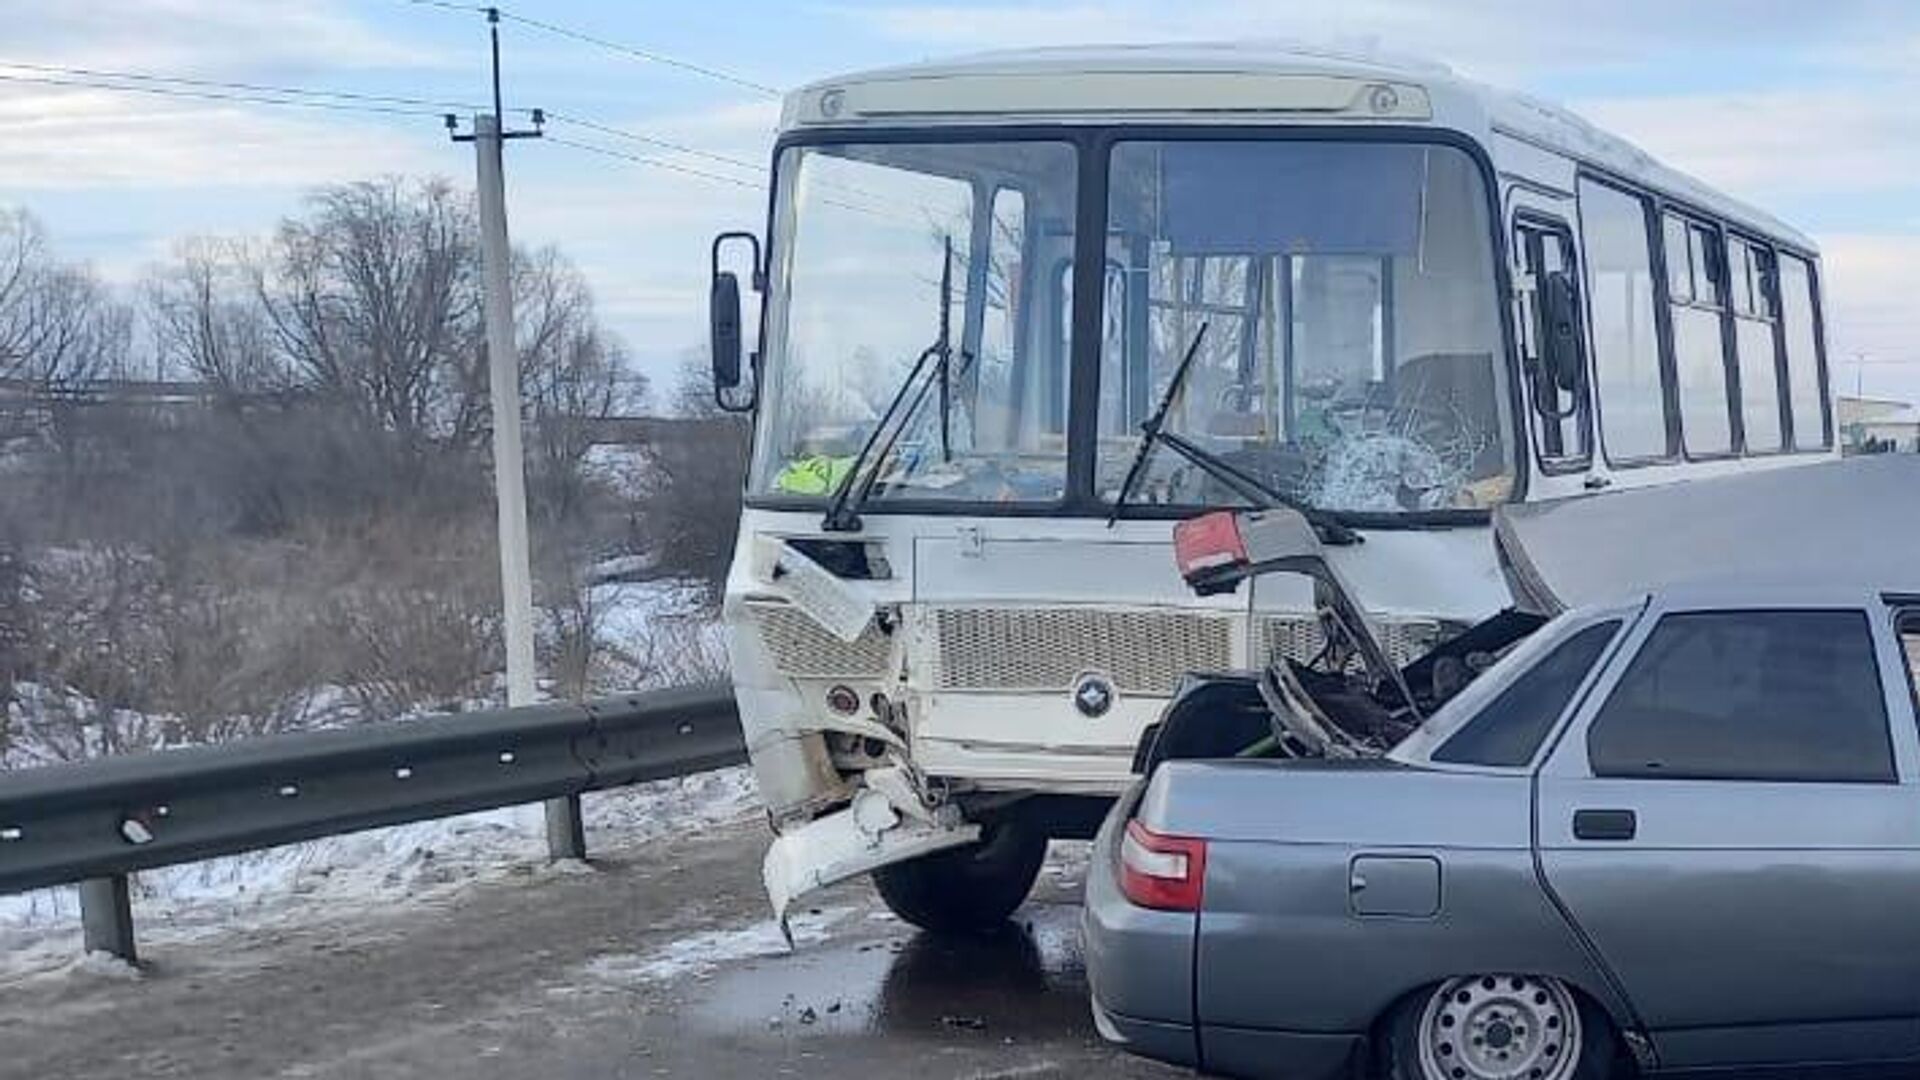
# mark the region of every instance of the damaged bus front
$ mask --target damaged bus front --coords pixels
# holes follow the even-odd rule
[[[1232,595],[1196,598],[1173,568],[1172,525],[1213,508],[1294,507],[1365,602],[1381,645],[1400,663],[1507,604],[1488,534],[1488,511],[1519,491],[1518,406],[1485,110],[1431,71],[1282,53],[1198,49],[1020,54],[851,77],[799,90],[785,104],[765,255],[756,237],[730,233],[714,246],[714,363],[721,404],[755,414],[752,471],[725,603],[733,674],[753,765],[777,837],[764,868],[777,910],[812,888],[870,870],[892,909],[923,928],[956,929],[998,922],[1025,897],[1050,837],[1087,835],[1128,779],[1132,749],[1189,671],[1261,668],[1280,655],[1308,659],[1326,644],[1310,586],[1274,577]],[[759,298],[758,335],[741,312],[744,293]]]

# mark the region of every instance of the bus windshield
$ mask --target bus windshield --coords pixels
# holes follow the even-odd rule
[[[913,414],[884,461],[863,464],[878,471],[870,500],[929,499],[989,502],[1058,501],[1066,494],[1065,340],[1040,334],[1021,292],[1035,273],[1032,263],[1071,256],[1077,161],[1070,143],[1010,141],[836,145],[787,149],[780,160],[761,423],[750,485],[757,494],[829,497],[925,352],[944,344],[945,367],[918,382],[922,390],[897,404]]]
[[[824,501],[833,494],[890,406],[909,414],[898,438],[859,467],[873,475],[868,508],[912,501],[1097,505],[1115,501],[1141,431],[1202,324],[1208,328],[1166,420],[1166,430],[1308,508],[1373,515],[1481,509],[1506,499],[1513,489],[1512,430],[1486,191],[1472,158],[1449,145],[1345,139],[1213,138],[1119,142],[1097,163],[1070,141],[975,139],[788,146],[780,157],[752,495]],[[1125,502],[1129,517],[1244,503],[1246,497],[1160,445]],[[1108,172],[1103,287],[1075,297],[1075,225],[1080,171]],[[1098,358],[1097,394],[1072,400],[1075,305],[1098,306],[1101,341],[1078,350]],[[1069,458],[1091,461],[1091,491],[1067,491]],[[944,359],[913,379],[917,361],[934,353]],[[1069,430],[1092,436],[1094,445],[1069,445]],[[1070,409],[1098,414],[1072,426]]]
[[[1479,171],[1464,152],[1445,146],[1350,141],[1200,141],[1121,142],[1111,155],[1107,251],[1109,274],[1125,274],[1124,312],[1108,311],[1102,361],[1097,483],[1103,500],[1117,497],[1132,453],[1132,438],[1203,323],[1207,331],[1168,417],[1167,428],[1307,506],[1330,511],[1385,513],[1483,508],[1505,499],[1512,489],[1511,428],[1487,202]],[[1161,447],[1128,502],[1216,505],[1243,501],[1214,477]]]

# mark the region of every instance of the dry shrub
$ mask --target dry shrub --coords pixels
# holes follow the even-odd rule
[[[103,754],[164,744],[203,742],[464,703],[489,696],[500,660],[490,531],[468,523],[383,517],[349,532],[316,530],[295,540],[267,542],[233,539],[204,544],[185,559],[160,559],[126,545],[71,551],[45,559],[32,574],[29,674],[44,686],[66,688],[91,708],[65,708],[73,725],[107,725],[97,739],[67,741]]]
[[[386,717],[410,710],[458,708],[470,701],[493,697],[493,673],[502,669],[498,567],[492,518],[476,515],[424,520],[391,515],[371,522],[347,537],[328,531],[308,542],[316,565],[309,579],[313,609],[318,613],[319,647],[335,660],[336,670],[328,680],[348,690],[364,713]]]

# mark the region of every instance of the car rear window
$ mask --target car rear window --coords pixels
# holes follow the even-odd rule
[[[1439,747],[1431,759],[1442,763],[1513,767],[1527,764],[1621,624],[1616,619],[1587,627],[1568,638],[1522,674]]]
[[[1920,610],[1908,610],[1901,613],[1898,626],[1909,683],[1909,689],[1917,709],[1920,709]]]
[[[1883,694],[1868,616],[1860,610],[1683,612],[1661,618],[1588,730],[1588,752],[1594,774],[1605,777],[1837,782],[1893,782],[1896,776]]]

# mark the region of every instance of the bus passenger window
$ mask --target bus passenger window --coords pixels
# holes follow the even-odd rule
[[[1784,254],[1780,259],[1778,284],[1781,313],[1781,327],[1784,337],[1794,448],[1803,450],[1818,449],[1831,445],[1826,416],[1817,329],[1813,271],[1804,259]]]
[[[1771,254],[1747,241],[1736,239],[1730,244],[1736,349],[1746,450],[1750,452],[1772,452],[1782,449],[1781,398],[1776,359],[1776,321],[1772,303]]]
[[[1646,211],[1643,199],[1616,188],[1584,178],[1578,184],[1583,247],[1588,281],[1586,297],[1591,314],[1594,368],[1603,447],[1615,461],[1665,457],[1672,453],[1667,426],[1668,407],[1662,377]]]
[[[1733,450],[1731,407],[1723,341],[1723,315],[1718,284],[1719,236],[1712,228],[1669,213],[1665,218],[1666,255],[1675,376],[1681,416],[1683,445],[1690,455],[1726,454]]]
[[[1666,261],[1669,301],[1675,303],[1687,303],[1693,299],[1692,284],[1693,277],[1689,256],[1689,247],[1685,220],[1675,215],[1667,215],[1664,220],[1664,249]]]

